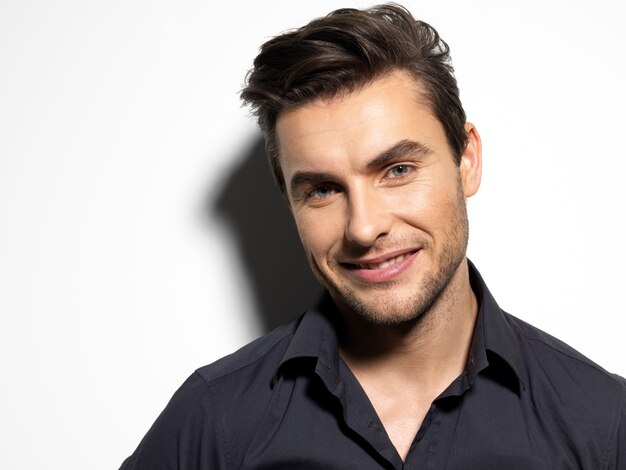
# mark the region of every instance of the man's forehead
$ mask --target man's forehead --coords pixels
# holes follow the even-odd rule
[[[413,94],[417,102],[421,103],[431,108],[429,97],[425,87],[415,75],[405,69],[394,68],[350,87],[343,87],[331,94],[304,100],[296,104],[286,107],[278,113],[276,120],[276,127],[284,117],[303,109],[320,108],[332,108],[356,97],[360,97],[363,101],[372,99],[372,94],[367,91],[388,87],[389,89],[397,87],[400,82],[405,89]]]
[[[278,114],[276,122],[276,132],[277,142],[280,147],[281,133],[288,126],[291,132],[295,122],[302,137],[330,131],[342,132],[359,125],[366,119],[384,119],[386,112],[392,111],[388,106],[388,96],[398,96],[402,102],[409,100],[416,104],[418,112],[432,115],[432,108],[423,86],[410,74],[403,70],[393,70],[352,90],[343,89],[332,96],[316,98],[284,110]]]

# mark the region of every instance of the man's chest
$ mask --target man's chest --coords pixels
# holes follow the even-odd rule
[[[531,413],[523,406],[518,395],[506,389],[485,390],[484,385],[463,395],[438,400],[429,409],[420,425],[414,424],[419,429],[411,440],[404,463],[387,431],[371,404],[344,393],[344,402],[318,384],[301,382],[295,385],[270,407],[256,426],[254,436],[236,462],[235,468],[250,469],[279,468],[360,470],[369,468],[459,470],[477,469],[520,470],[599,468],[596,463],[579,454],[579,449],[563,435],[555,435],[542,428],[541,417]]]

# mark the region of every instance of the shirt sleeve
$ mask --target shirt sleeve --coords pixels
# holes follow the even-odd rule
[[[608,455],[608,462],[605,468],[612,470],[621,470],[626,468],[626,379],[619,377],[621,384],[621,399],[620,406],[616,411],[618,415],[617,424],[611,440]]]
[[[211,402],[209,385],[195,372],[177,391],[141,442],[135,452],[122,463],[120,470],[195,470],[208,469],[223,470],[227,468],[224,455],[219,414]]]

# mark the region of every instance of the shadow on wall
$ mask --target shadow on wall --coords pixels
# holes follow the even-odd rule
[[[215,201],[207,209],[211,218],[216,215],[229,227],[238,244],[241,258],[255,295],[257,310],[261,316],[261,324],[266,332],[285,322],[296,318],[315,301],[322,289],[312,274],[306,261],[292,217],[273,180],[267,160],[263,140],[259,138],[242,160],[242,164],[229,176]]]

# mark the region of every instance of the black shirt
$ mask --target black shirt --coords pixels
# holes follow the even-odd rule
[[[328,296],[297,320],[276,330],[212,364],[197,370],[178,390],[131,457],[122,464],[122,470],[279,469],[464,469],[494,470],[585,469],[626,469],[626,382],[620,377],[610,374],[562,342],[500,310],[477,271],[470,263],[471,282],[480,306],[466,370],[433,403],[412,444],[404,464],[394,448],[362,387],[339,356],[336,324],[337,315]]]

